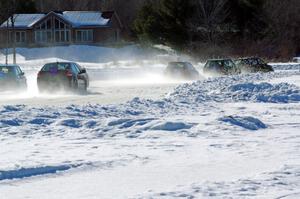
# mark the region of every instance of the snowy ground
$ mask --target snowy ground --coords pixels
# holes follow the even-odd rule
[[[129,60],[123,62],[107,63],[91,63],[85,64],[92,76],[91,87],[87,96],[40,96],[32,85],[28,93],[18,95],[16,100],[10,93],[1,94],[0,105],[0,198],[8,199],[71,198],[222,198],[300,198],[300,76],[300,66],[291,64],[274,64],[276,72],[267,74],[258,74],[213,78],[185,84],[164,79],[160,76],[164,64],[145,62],[133,63]],[[23,60],[27,73],[34,74],[38,67],[36,63],[46,61]],[[144,75],[145,67],[148,71]]]

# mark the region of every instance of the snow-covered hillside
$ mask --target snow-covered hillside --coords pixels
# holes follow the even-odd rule
[[[119,103],[96,103],[97,95],[92,103],[78,102],[66,104],[19,105],[7,103],[0,106],[0,198],[10,199],[69,198],[181,198],[300,198],[300,134],[300,73],[298,65],[279,64],[274,73],[243,75],[227,77],[212,78],[165,88],[161,97],[144,97],[139,91],[151,88],[144,88],[135,93],[136,97]],[[155,82],[151,79],[158,91],[165,84],[161,82]],[[77,96],[70,96],[70,100],[76,101]],[[140,84],[136,84],[134,88],[138,89]]]

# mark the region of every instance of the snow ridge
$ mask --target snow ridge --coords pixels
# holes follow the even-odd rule
[[[260,177],[253,177],[249,179],[240,179],[236,181],[220,182],[207,182],[203,184],[193,184],[189,187],[183,186],[178,186],[178,189],[173,191],[157,193],[152,195],[136,197],[145,199],[156,198],[206,198],[210,197],[217,198],[256,198],[260,196],[264,196],[266,198],[300,198],[300,189],[299,191],[300,183],[300,172],[299,165],[287,165],[280,170],[273,172],[265,173]],[[280,197],[274,197],[275,195]],[[270,195],[270,193],[274,193]]]
[[[147,100],[136,98],[124,104],[118,105],[92,105],[80,106],[72,105],[58,109],[49,107],[41,108],[32,108],[21,105],[15,106],[5,106],[0,109],[2,116],[0,120],[0,129],[26,127],[29,129],[34,129],[39,127],[57,128],[62,131],[66,128],[80,129],[84,128],[93,132],[103,131],[107,132],[114,128],[125,131],[125,129],[137,128],[140,130],[155,130],[176,131],[180,130],[191,129],[195,124],[187,122],[177,121],[173,121],[158,118],[165,118],[169,115],[180,114],[185,114],[186,111],[195,110],[204,103],[219,102],[238,102],[247,101],[265,103],[295,103],[300,102],[300,88],[294,85],[285,83],[275,84],[260,82],[268,78],[282,76],[284,75],[280,73],[274,73],[272,74],[261,74],[238,76],[215,78],[204,81],[200,81],[190,84],[185,84],[176,88],[175,91],[162,100]],[[249,118],[234,118],[239,121]],[[254,122],[257,129],[261,126]],[[99,129],[99,126],[105,127]]]
[[[52,174],[56,173],[60,171],[64,171],[68,170],[72,168],[78,167],[78,165],[61,165],[59,166],[47,166],[32,168],[22,168],[14,170],[4,171],[0,171],[0,181],[5,180],[19,179],[21,178],[30,177],[38,175]]]
[[[249,130],[256,130],[263,129],[267,128],[267,127],[263,122],[256,118],[252,117],[248,116],[250,117],[231,116],[226,116],[218,119],[220,120],[220,121],[234,125],[242,127]]]
[[[285,74],[281,73],[272,73],[270,74],[264,74],[246,75],[227,77],[223,77],[210,79],[205,81],[182,85],[175,89],[175,91],[169,95],[170,100],[180,103],[193,104],[191,103],[219,102],[232,102],[245,101],[260,102],[279,103],[300,102],[300,88],[294,85],[289,84],[285,83],[276,84],[272,84],[264,82],[260,82],[267,79],[272,78],[278,77]]]

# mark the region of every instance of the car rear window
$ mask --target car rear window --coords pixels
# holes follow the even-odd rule
[[[57,71],[61,71],[66,70],[71,68],[69,63],[49,63],[51,64],[46,64],[42,69],[42,71],[46,72]]]
[[[234,65],[233,61],[229,60],[224,60],[224,63],[225,67],[230,67],[230,68],[234,67]]]
[[[264,64],[264,61],[262,59],[256,58],[249,58],[251,59],[247,59],[244,61],[245,63],[246,64],[255,66],[260,64]]]
[[[218,67],[222,66],[222,62],[218,61],[212,61],[209,63],[209,67]]]
[[[214,68],[233,68],[235,65],[233,61],[229,60],[218,60],[216,61],[212,61],[209,63],[209,67]]]
[[[0,66],[0,74],[3,75],[15,75],[16,74],[16,70],[15,67],[7,66]]]
[[[174,62],[169,64],[170,67],[179,68],[183,68],[184,67],[184,63],[178,62]]]
[[[187,70],[195,70],[194,66],[190,63],[186,62],[184,65],[184,69]]]

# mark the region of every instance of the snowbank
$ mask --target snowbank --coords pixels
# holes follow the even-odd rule
[[[226,116],[218,119],[221,121],[233,125],[237,126],[250,130],[255,130],[264,129],[268,127],[263,123],[263,122],[256,118],[252,117],[248,117],[232,116]]]
[[[58,172],[61,171],[65,171],[78,166],[76,165],[63,165],[59,166],[48,166],[32,168],[21,168],[16,170],[4,171],[0,171],[0,181],[3,180],[8,180],[17,179],[39,175],[53,174]]]
[[[268,76],[268,78],[278,76],[281,74],[279,73],[268,74],[261,74],[227,77],[215,78],[204,81],[197,82],[192,84],[188,84],[182,85],[175,89],[168,97],[172,100],[181,103],[191,104],[196,103],[201,103],[213,101],[216,102],[234,102],[245,101],[260,102],[279,103],[300,102],[300,88],[294,85],[286,83],[275,84],[265,83],[266,82],[258,83],[254,83],[265,80]]]
[[[68,128],[80,129],[84,128],[93,131],[100,125],[104,125],[109,129],[123,129],[175,131],[191,129],[196,123],[185,121],[169,120],[163,116],[170,114],[189,112],[203,105],[203,103],[211,103],[220,102],[224,103],[233,102],[249,102],[272,103],[295,103],[300,102],[300,88],[294,85],[286,83],[272,84],[263,82],[261,83],[253,83],[253,81],[261,81],[267,78],[276,77],[283,74],[260,74],[215,78],[190,84],[185,84],[178,87],[164,99],[160,100],[148,100],[136,98],[124,104],[116,105],[89,105],[81,106],[73,105],[65,107],[61,109],[46,107],[40,109],[23,106],[5,106],[0,109],[1,116],[0,123],[0,129],[11,127],[32,126],[42,126],[53,127],[61,129]],[[243,122],[254,122],[254,126],[259,127],[259,122],[255,122],[255,119],[247,118],[235,118],[227,122],[237,123],[233,121]],[[102,118],[112,118],[105,124],[103,124]],[[253,128],[249,126],[245,128]],[[240,125],[245,127],[246,125]]]
[[[255,83],[244,83],[242,84],[237,84],[229,87],[227,91],[227,96],[231,95],[233,100],[236,101],[249,101],[264,102],[279,103],[300,102],[300,88],[294,85],[289,84],[285,83],[275,84],[274,85],[267,83],[253,84]]]
[[[299,72],[300,68],[300,64],[298,63],[270,63],[275,70],[298,70]]]
[[[293,167],[285,166],[279,170],[275,172],[271,172],[265,173],[259,176],[253,176],[249,179],[239,179],[235,181],[230,181],[214,182],[210,181],[200,184],[194,184],[189,187],[184,185],[175,189],[171,191],[145,195],[141,195],[141,198],[208,198],[277,198],[292,199],[296,199],[300,197],[299,187],[300,185],[299,178],[300,170],[298,166]],[[287,187],[293,190],[295,190],[291,192],[287,191]]]

